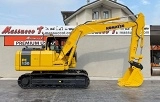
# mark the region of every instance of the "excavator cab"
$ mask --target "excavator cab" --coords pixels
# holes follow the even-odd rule
[[[54,50],[55,44],[55,40],[56,40],[54,36],[51,34],[47,37],[46,44],[44,45],[47,51],[48,50]]]
[[[47,49],[45,50],[49,50],[56,51],[56,53],[60,53],[60,52],[62,49],[64,45],[67,38],[68,37],[54,37],[51,33],[49,37],[48,35],[46,42],[46,45],[43,46]]]

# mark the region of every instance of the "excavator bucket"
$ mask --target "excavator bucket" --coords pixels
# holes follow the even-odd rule
[[[118,80],[118,85],[121,86],[136,87],[140,86],[143,82],[143,76],[141,70],[141,69],[135,67],[135,66],[131,66],[133,67],[128,68],[123,77]]]

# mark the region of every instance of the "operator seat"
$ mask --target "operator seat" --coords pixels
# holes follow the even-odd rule
[[[51,50],[50,46],[51,48],[51,43],[55,41],[55,38],[53,37],[47,37],[46,47],[46,51],[48,46],[50,51]]]

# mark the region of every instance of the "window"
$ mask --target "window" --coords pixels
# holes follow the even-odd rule
[[[94,11],[92,17],[94,19],[99,19],[99,12],[98,11]]]
[[[109,18],[109,11],[103,11],[103,19]]]

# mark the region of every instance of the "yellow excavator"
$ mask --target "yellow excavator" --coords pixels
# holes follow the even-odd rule
[[[129,61],[130,65],[127,69],[123,76],[118,80],[118,84],[119,86],[130,87],[137,87],[143,84],[143,75],[141,71],[143,67],[141,63],[143,57],[142,54],[142,50],[138,55],[137,53],[137,49],[139,48],[143,48],[144,33],[145,19],[143,13],[140,13],[136,15],[130,15],[126,17],[135,16],[136,16],[136,20],[134,21],[120,21],[120,19],[125,17],[119,17],[107,19],[98,20],[94,21],[89,21],[83,24],[81,24],[74,28],[70,34],[65,40],[65,44],[60,43],[62,39],[59,37],[58,39],[52,35],[47,37],[47,39],[46,44],[42,45],[42,47],[40,48],[30,48],[26,47],[21,50],[17,51],[16,50],[15,59],[15,70],[18,71],[31,71],[31,73],[27,73],[22,75],[18,78],[18,85],[22,88],[26,89],[31,88],[48,88],[63,87],[86,88],[90,85],[90,80],[87,71],[86,71],[82,69],[74,69],[76,66],[77,60],[77,56],[76,49],[79,39],[88,34],[112,30],[116,30],[124,28],[132,28],[130,48],[129,55]],[[59,43],[55,43],[55,41],[59,41]]]

